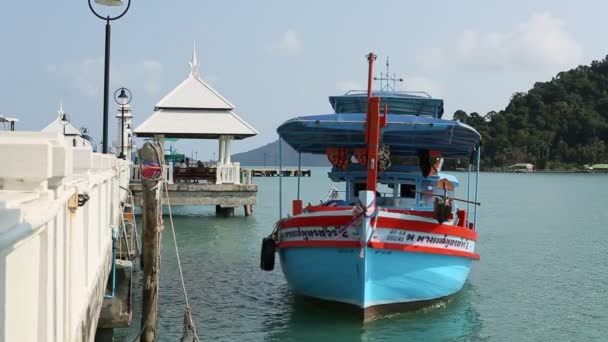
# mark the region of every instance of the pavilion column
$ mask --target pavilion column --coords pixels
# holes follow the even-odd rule
[[[225,151],[224,136],[220,136],[219,139],[219,143],[218,162],[217,160],[218,165],[224,165],[224,157]]]
[[[225,139],[224,144],[225,142],[225,164],[228,165],[231,163],[231,146],[232,136],[226,136]]]

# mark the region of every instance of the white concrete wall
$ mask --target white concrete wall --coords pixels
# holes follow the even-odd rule
[[[112,242],[110,225],[119,223],[120,201],[126,194],[119,186],[128,187],[129,164],[110,155],[92,153],[90,147],[73,147],[58,134],[34,132],[0,132],[0,155],[4,164],[0,168],[0,341],[72,341],[93,340],[99,309],[95,303],[99,302],[109,273]],[[83,206],[70,206],[70,201],[87,192],[91,199]]]

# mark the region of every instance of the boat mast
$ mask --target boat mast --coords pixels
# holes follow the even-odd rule
[[[377,188],[377,164],[379,142],[380,124],[380,97],[372,97],[373,65],[376,58],[376,54],[370,53],[367,56],[369,67],[368,77],[367,102],[366,132],[367,154],[368,159],[367,172],[367,190],[376,192]]]
[[[375,77],[372,79],[379,81],[380,81],[380,90],[383,91],[395,91],[396,89],[396,83],[398,82],[402,82],[405,80],[402,78],[397,78],[395,73],[393,73],[391,77],[390,70],[390,68],[389,57],[387,57],[386,62],[386,74],[380,73],[380,77]],[[382,82],[386,80],[386,85]],[[390,82],[392,82],[392,87],[390,83]]]

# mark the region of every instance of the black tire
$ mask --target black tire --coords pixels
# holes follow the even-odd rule
[[[265,237],[262,242],[261,253],[261,262],[260,266],[262,270],[267,271],[271,271],[274,269],[275,259],[275,243],[274,239],[270,237]]]

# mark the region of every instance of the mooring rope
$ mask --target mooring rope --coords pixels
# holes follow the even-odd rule
[[[172,215],[171,204],[170,206],[168,187],[166,179],[162,181],[163,183],[165,191],[169,216],[173,238],[174,245],[176,253],[178,268],[182,287],[186,304],[184,315],[184,327],[183,335],[180,341],[186,341],[188,331],[192,332],[194,336],[192,341],[196,342],[200,342],[197,333],[195,324],[191,314],[191,309],[189,303],[187,292],[185,285],[179,252]]]

